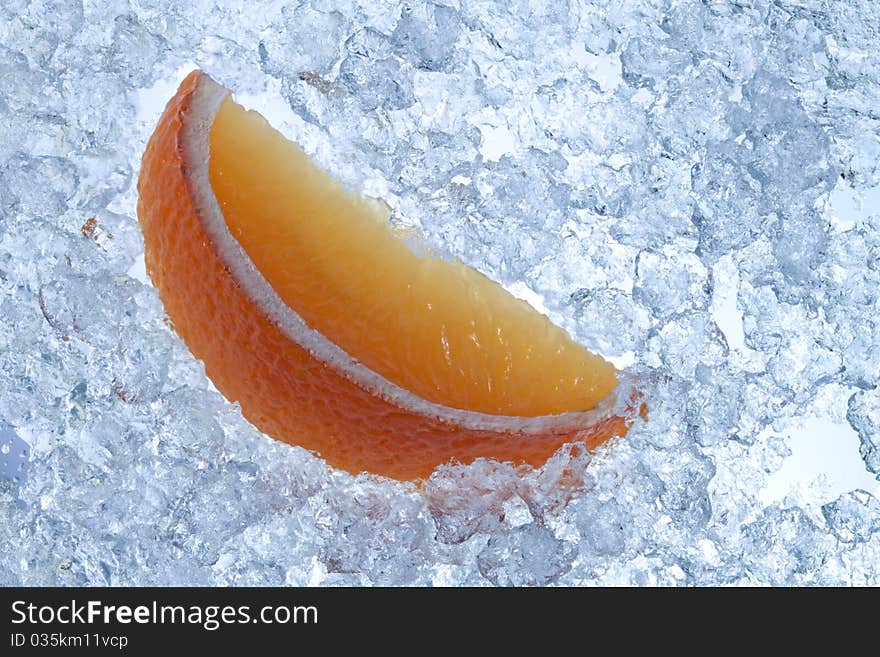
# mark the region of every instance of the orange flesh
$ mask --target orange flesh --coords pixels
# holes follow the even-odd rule
[[[210,181],[230,230],[278,295],[313,327],[371,369],[425,399],[454,408],[504,415],[537,416],[592,409],[617,385],[614,366],[573,341],[564,330],[478,272],[462,264],[416,254],[389,226],[387,209],[380,203],[351,194],[310,160],[296,144],[285,139],[257,113],[247,111],[227,97],[211,127]]]

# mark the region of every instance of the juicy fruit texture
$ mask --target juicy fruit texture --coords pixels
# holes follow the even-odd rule
[[[468,462],[483,457],[541,466],[563,443],[581,441],[591,448],[627,431],[628,419],[607,409],[542,418],[503,417],[456,410],[408,397],[387,382],[380,388],[365,385],[355,366],[340,365],[307,338],[306,332],[274,318],[263,293],[247,283],[248,257],[223,248],[225,237],[214,232],[226,223],[216,210],[216,199],[208,181],[207,134],[215,113],[227,92],[200,71],[191,73],[168,104],[145,150],[139,183],[138,215],[144,236],[146,265],[174,327],[196,357],[203,359],[208,376],[227,398],[238,402],[245,416],[268,435],[318,452],[332,465],[354,473],[366,471],[400,479],[418,479],[428,476],[437,465],[453,460]],[[385,337],[393,345],[395,337],[389,334]]]
[[[280,297],[311,326],[378,374],[425,399],[454,408],[504,415],[539,416],[592,408],[612,391],[617,382],[613,365],[578,344],[545,317],[478,272],[462,264],[417,254],[390,229],[388,211],[379,203],[351,194],[310,160],[297,145],[285,139],[256,112],[249,112],[227,97],[211,127],[210,181],[230,230]]]

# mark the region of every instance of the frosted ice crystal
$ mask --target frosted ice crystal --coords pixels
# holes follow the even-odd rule
[[[0,556],[0,584],[498,584],[880,584],[880,433],[880,44],[880,4],[869,0],[635,0],[541,3],[482,0],[397,1],[136,3],[125,0],[14,0],[0,3]],[[398,222],[416,225],[436,250],[461,259],[537,301],[582,343],[632,368],[650,402],[650,419],[593,455],[571,444],[538,470],[487,461],[440,467],[422,487],[335,472],[310,453],[265,438],[213,389],[199,364],[165,324],[158,296],[145,277],[135,209],[139,157],[161,108],[184,72],[198,65],[221,80],[350,185],[387,199]],[[795,463],[815,464],[806,480],[797,478]]]

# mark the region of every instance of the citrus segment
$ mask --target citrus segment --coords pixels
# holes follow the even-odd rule
[[[379,205],[346,192],[259,118],[233,105],[226,90],[198,70],[188,75],[166,108],[144,154],[139,183],[138,214],[144,236],[147,267],[173,325],[195,356],[203,360],[209,377],[226,397],[239,403],[245,416],[268,435],[316,451],[332,465],[354,473],[366,471],[400,479],[426,478],[437,465],[451,460],[466,462],[481,457],[540,465],[565,442],[583,441],[591,448],[626,431],[634,405],[626,392],[610,393],[617,381],[612,367],[572,342],[561,330],[477,273],[459,264],[417,257],[391,234]],[[449,342],[448,356],[440,338],[442,364],[438,362],[437,336]]]

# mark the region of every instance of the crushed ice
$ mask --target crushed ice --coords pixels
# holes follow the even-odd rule
[[[123,0],[15,0],[0,4],[0,549],[0,584],[758,584],[880,584],[880,387],[880,44],[880,5],[872,0],[649,1],[533,3],[492,1],[265,3],[130,3]],[[155,290],[145,283],[134,192],[139,158],[162,105],[191,66],[207,69],[348,183],[382,196],[435,245],[512,287],[532,291],[554,319],[590,347],[641,370],[651,403],[651,422],[637,424],[626,439],[593,456],[569,446],[537,472],[485,461],[439,469],[423,488],[333,472],[305,451],[271,441],[252,428],[211,386],[199,365],[166,326]]]

